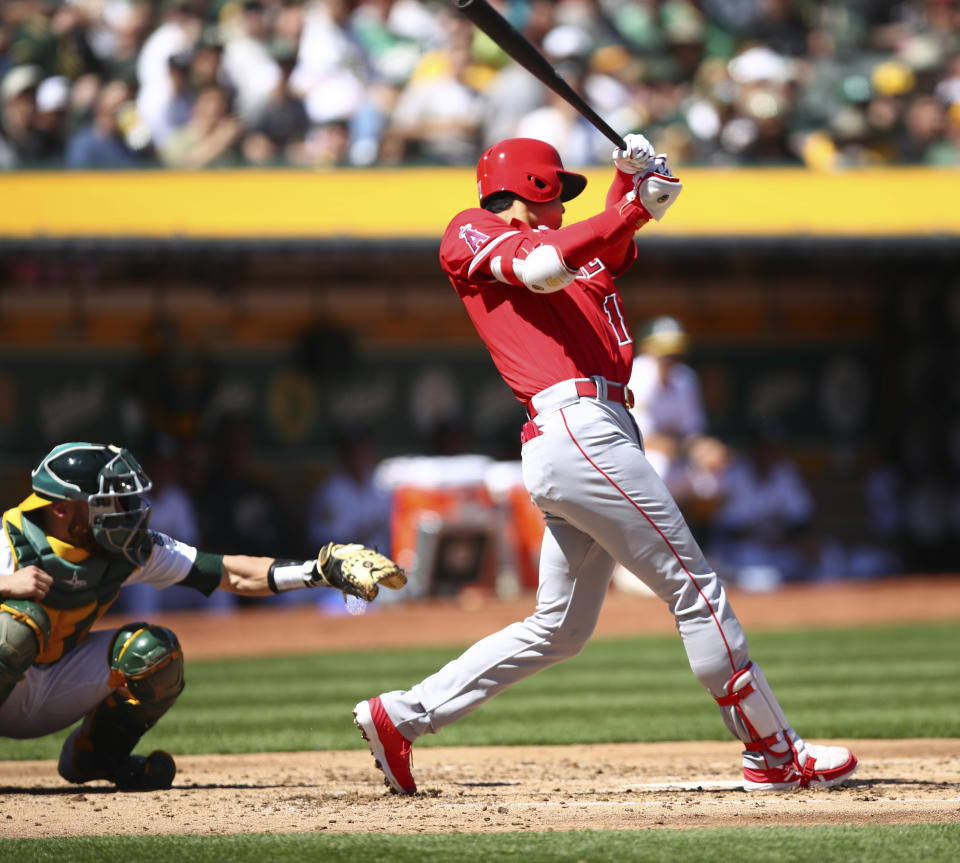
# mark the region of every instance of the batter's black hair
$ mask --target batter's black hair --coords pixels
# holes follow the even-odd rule
[[[510,208],[515,200],[522,200],[521,196],[509,191],[501,191],[488,195],[481,203],[481,207],[493,213],[498,213],[506,210]]]

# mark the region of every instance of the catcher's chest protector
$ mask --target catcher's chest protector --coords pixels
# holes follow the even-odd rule
[[[93,624],[109,607],[116,598],[124,582],[137,567],[126,560],[98,555],[91,555],[75,562],[60,556],[55,552],[44,532],[28,515],[15,508],[4,512],[3,527],[13,552],[15,569],[20,569],[30,565],[37,565],[53,578],[54,583],[41,604],[50,619],[51,631],[46,647],[35,660],[42,664],[55,662],[82,640]]]

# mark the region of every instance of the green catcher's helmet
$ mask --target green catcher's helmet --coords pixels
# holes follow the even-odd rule
[[[41,506],[55,500],[82,500],[88,503],[90,524],[94,538],[101,547],[112,555],[123,557],[132,564],[142,566],[149,554],[150,540],[147,530],[151,509],[150,503],[143,495],[151,490],[152,484],[137,461],[128,450],[111,445],[71,442],[55,446],[32,472],[33,494],[30,506]]]

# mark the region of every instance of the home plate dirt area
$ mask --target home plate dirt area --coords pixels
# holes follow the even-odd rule
[[[424,747],[414,753],[420,793],[410,798],[389,793],[379,781],[370,754],[361,751],[177,757],[179,771],[173,788],[164,792],[120,794],[104,783],[72,788],[58,779],[52,762],[6,762],[0,766],[0,789],[5,805],[0,836],[41,837],[93,834],[218,834],[252,832],[361,832],[424,833],[670,828],[771,825],[941,823],[960,821],[960,740],[853,741],[862,766],[845,788],[746,794],[738,783],[738,744],[710,742],[534,747]]]
[[[860,769],[844,788],[746,794],[741,787],[737,741],[522,747],[421,747],[414,750],[414,769],[421,792],[408,798],[387,792],[367,750],[216,756],[177,756],[178,773],[172,790],[122,795],[103,782],[71,787],[58,778],[54,761],[0,761],[0,836],[11,838],[115,834],[218,834],[256,832],[371,832],[418,833],[633,829],[780,825],[957,823],[960,819],[960,739],[816,741],[850,745],[860,759]],[[175,628],[188,659],[249,652],[241,639],[248,626],[237,618],[255,614],[265,619],[255,629],[262,634],[276,629],[281,637],[261,645],[263,651],[331,650],[415,643],[458,644],[477,638],[530,612],[531,597],[505,602],[473,596],[457,601],[397,605],[362,618],[320,617],[314,609],[244,611],[211,619],[188,614],[157,616],[155,621]],[[960,578],[903,579],[791,589],[768,595],[731,595],[748,633],[774,618],[779,626],[830,626],[932,619],[960,621]],[[612,594],[601,618],[599,636],[673,631],[673,621],[656,599]],[[842,608],[836,620],[823,620],[824,608]]]

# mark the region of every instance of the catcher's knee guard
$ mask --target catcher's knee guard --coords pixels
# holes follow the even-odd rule
[[[146,708],[163,707],[162,713],[172,705],[184,687],[182,650],[175,634],[167,628],[139,621],[122,626],[111,641],[108,649],[111,685],[129,704]]]
[[[723,710],[724,720],[734,735],[744,742],[744,747],[747,752],[770,757],[775,761],[794,756],[793,745],[788,733],[790,729],[786,717],[759,667],[752,663],[736,672],[726,683],[724,689],[726,694],[716,699]]]
[[[8,599],[0,602],[0,704],[2,704],[44,648],[51,631],[49,618],[42,606],[32,600]]]
[[[184,687],[182,650],[175,634],[169,629],[139,621],[122,626],[111,640],[108,650],[110,681],[115,690],[91,712],[65,742],[60,758],[59,773],[68,781],[81,783],[94,779],[106,778],[122,787],[132,787],[130,776],[140,775],[156,753],[145,761],[130,754],[139,740],[173,704]],[[172,782],[173,772],[165,769],[162,776]],[[164,753],[165,758],[172,766],[172,759]],[[168,783],[154,787],[170,787]]]

